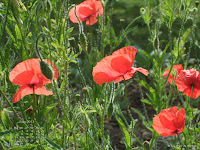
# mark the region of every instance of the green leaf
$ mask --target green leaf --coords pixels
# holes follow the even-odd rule
[[[34,148],[38,145],[34,144],[30,144],[24,147],[22,146],[18,146],[10,149],[8,150],[33,150],[33,148]]]
[[[55,107],[56,107],[57,103],[52,103],[54,104],[51,104],[45,108],[43,113],[45,114]]]
[[[130,108],[139,115],[144,122],[145,118],[143,114],[137,109],[133,108]]]
[[[150,92],[151,96],[153,96],[153,100],[156,100],[156,93],[155,89],[154,89],[148,85],[145,81],[141,80],[135,80],[138,82],[142,85]]]
[[[45,137],[45,139],[48,143],[50,145],[58,150],[63,150],[63,148],[59,146],[59,145],[55,143],[50,139],[47,137]]]
[[[113,103],[110,103],[109,108],[108,106],[108,110],[107,117],[110,118],[111,118],[113,111]]]
[[[72,32],[74,28],[75,27],[72,27],[68,29],[67,32],[68,34]]]
[[[5,107],[1,113],[2,120],[4,123],[6,127],[14,127],[14,126],[9,117],[7,110],[6,111]]]
[[[21,35],[20,30],[17,24],[15,26],[15,30],[17,39],[22,40],[22,39]]]
[[[141,102],[151,105],[152,105],[152,102],[146,99],[142,99]]]
[[[51,116],[51,118],[48,124],[48,130],[50,128],[53,122],[53,121],[57,114],[57,108],[54,108],[53,112]]]
[[[1,131],[0,133],[0,137],[8,134],[14,134],[18,132],[21,132],[21,130],[17,129],[9,129],[11,130]]]
[[[10,37],[12,38],[13,42],[15,42],[15,38],[11,32],[10,31],[8,27],[6,25],[6,30]]]
[[[127,149],[131,149],[131,137],[126,128],[124,124],[120,118],[116,116],[116,120],[117,120],[124,135],[124,139],[125,143]]]

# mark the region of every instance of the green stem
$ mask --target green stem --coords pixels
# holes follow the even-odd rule
[[[128,98],[127,84],[125,78],[123,77],[124,78],[125,90],[125,100],[128,113],[129,116],[132,122],[134,120],[132,116],[129,108],[128,101],[127,96]],[[139,139],[137,137],[133,132],[134,131],[131,131],[131,135],[134,136],[134,137],[142,147],[144,147],[143,143],[141,143]],[[130,138],[130,140],[131,140],[131,139]]]
[[[72,133],[74,141],[75,150],[77,150],[76,137],[74,130],[74,127],[72,127],[71,131],[72,129]]]
[[[123,77],[124,78],[125,90],[125,101],[128,113],[129,116],[132,121],[133,119],[133,118],[130,111],[128,103],[128,97],[127,99],[128,95],[127,84],[125,78]]]
[[[180,138],[180,134],[177,133],[177,137],[180,147],[181,145],[181,150],[182,150],[182,144]]]
[[[31,131],[30,127],[25,124],[24,122],[17,113],[12,105],[8,99],[5,95],[3,91],[2,91],[0,87],[0,91],[6,101],[11,108],[13,112],[19,120],[25,127],[29,129],[29,131]]]
[[[197,139],[196,128],[196,121],[194,124],[194,130],[195,138],[196,150],[197,150],[197,144],[198,140],[197,142],[198,137]],[[190,104],[190,108],[192,111],[192,122],[193,120],[194,118],[195,120],[195,117],[192,106],[191,107],[191,103],[188,104]],[[193,97],[193,85],[192,88],[192,93],[191,97]],[[192,143],[191,142],[191,144],[192,144]]]
[[[32,119],[34,123],[33,125],[34,131],[33,135],[34,133],[34,141],[36,141],[36,123],[37,125],[36,120],[36,104],[35,95],[34,84],[33,87],[33,115]]]

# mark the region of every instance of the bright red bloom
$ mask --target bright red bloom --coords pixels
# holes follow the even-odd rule
[[[179,111],[175,105],[173,108],[170,108],[162,110],[158,115],[153,118],[153,125],[152,125],[155,131],[159,134],[166,137],[167,136],[172,136],[182,132],[184,128],[185,124],[185,118],[186,116],[185,111],[182,107]]]
[[[185,94],[186,95],[187,95],[193,98],[194,99],[195,99],[200,96],[200,73],[195,69],[191,69],[189,70],[182,70],[177,77],[175,84],[176,84],[177,88],[180,92],[184,92]]]
[[[172,84],[172,81],[175,81],[175,78],[172,74],[176,74],[175,73],[177,74],[174,76],[176,76],[181,72],[179,71],[183,70],[183,68],[182,64],[178,64],[180,65],[175,65],[173,66],[173,70],[171,72],[173,73],[170,73],[170,74],[167,81],[171,84]],[[167,69],[163,74],[162,76],[167,76],[169,72],[169,69]]]
[[[69,13],[70,20],[74,23],[79,23],[79,22],[76,16],[77,14],[78,17],[79,18],[81,22],[86,20],[86,25],[91,25],[95,24],[98,20],[97,17],[102,15],[103,13],[103,7],[101,1],[93,0],[87,0],[83,2],[76,6],[76,15],[75,14],[75,7],[72,8]]]
[[[25,61],[24,61],[16,65],[10,73],[9,76],[10,81],[14,84],[22,86],[20,88],[15,94],[13,98],[13,103],[19,102],[21,98],[27,95],[32,94],[33,94],[33,86],[34,88],[34,93],[38,95],[44,95],[48,96],[49,95],[53,95],[53,92],[47,90],[43,85],[45,85],[49,83],[51,83],[51,81],[44,76],[40,68],[39,59],[30,59]],[[54,79],[57,80],[59,75],[58,70],[54,64],[53,63]],[[50,62],[49,60],[44,60],[49,64],[50,66]]]
[[[148,71],[147,70],[142,68],[138,68],[132,67],[133,62],[137,51],[134,47],[129,47],[131,46],[127,47],[124,47],[112,53],[113,54],[104,58],[99,62],[97,64],[93,69],[92,75],[93,73],[93,79],[97,84],[102,85],[103,83],[107,83],[116,80],[115,83],[119,82],[125,79],[126,80],[130,79],[137,70],[147,76],[148,75]]]

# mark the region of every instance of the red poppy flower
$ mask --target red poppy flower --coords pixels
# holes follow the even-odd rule
[[[166,137],[167,136],[172,136],[182,132],[184,128],[185,124],[185,118],[186,116],[185,111],[182,107],[179,111],[175,105],[173,108],[170,108],[162,110],[158,115],[153,118],[153,125],[152,125],[155,131],[159,134]]]
[[[171,84],[172,84],[172,81],[175,81],[175,78],[172,74],[176,74],[175,73],[177,74],[174,76],[176,76],[181,72],[179,71],[183,70],[183,68],[182,64],[178,64],[180,65],[174,65],[173,68],[175,70],[170,71],[173,73],[170,73],[170,74],[167,81]],[[169,70],[168,68],[163,74],[162,76],[168,76]]]
[[[93,69],[92,75],[93,73],[93,79],[97,84],[102,85],[103,83],[107,83],[116,80],[115,83],[119,82],[125,79],[126,80],[130,79],[135,72],[138,71],[142,73],[147,76],[148,75],[148,71],[147,70],[142,68],[138,68],[132,67],[133,62],[137,51],[134,47],[124,47],[120,49],[112,53],[113,54],[104,58],[99,62],[97,64]]]
[[[74,7],[70,10],[70,12],[69,12],[69,17],[70,17],[70,19],[73,23],[79,23],[78,19],[77,18],[76,15],[78,16],[78,18],[80,19],[80,21],[85,21],[86,20],[86,25],[92,25],[95,24],[99,20],[97,19],[98,16],[101,16],[103,14],[103,7],[101,1],[97,1],[97,0],[87,0],[83,2],[76,6],[76,15],[75,15],[75,7]]]
[[[19,102],[21,98],[27,95],[32,94],[33,94],[33,86],[34,88],[34,93],[38,95],[44,95],[48,96],[49,95],[53,95],[53,93],[52,92],[47,90],[43,85],[45,85],[49,83],[51,83],[51,81],[44,76],[40,68],[39,59],[30,59],[16,65],[10,73],[9,76],[10,81],[15,84],[21,86],[20,88],[15,94],[13,98],[13,103]],[[58,73],[58,70],[54,64],[53,63],[54,79],[57,80],[59,75]],[[44,60],[49,64],[50,66],[50,62],[49,60]]]
[[[185,94],[186,95],[187,95],[193,98],[194,99],[195,99],[200,96],[200,73],[195,69],[191,69],[189,70],[182,70],[177,77],[175,84],[176,84],[177,88],[180,92],[184,92]]]

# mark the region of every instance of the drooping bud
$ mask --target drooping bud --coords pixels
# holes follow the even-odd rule
[[[86,37],[84,33],[80,33],[80,39],[81,45],[84,51],[87,51],[87,41]]]
[[[45,1],[47,2],[47,10],[49,14],[51,13],[52,9],[52,5],[50,1],[49,0]]]
[[[52,67],[46,62],[47,61],[42,60],[40,62],[40,68],[44,76],[48,79],[52,80],[54,75]]]
[[[143,143],[146,150],[150,150],[150,146],[148,141],[144,141],[144,143]]]
[[[83,87],[82,90],[83,92],[87,92],[88,88],[87,87]]]
[[[199,1],[195,1],[196,8],[198,8],[199,4]]]
[[[70,44],[73,48],[76,48],[76,42],[74,38],[75,37],[71,37],[68,39]]]
[[[141,9],[140,7],[140,13],[141,15],[145,15],[146,14],[146,10],[143,6]]]
[[[33,109],[34,108],[30,107],[28,109],[27,108],[25,112],[28,114],[33,114]]]
[[[75,95],[76,101],[79,101],[80,95],[81,94],[77,94]]]
[[[10,4],[12,13],[17,22],[21,24],[23,23],[20,17],[20,11],[21,11],[19,2],[16,0],[10,0]]]

